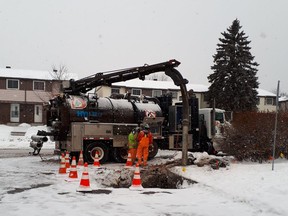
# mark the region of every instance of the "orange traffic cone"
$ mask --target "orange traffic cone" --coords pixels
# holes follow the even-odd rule
[[[66,168],[65,157],[63,153],[61,155],[61,159],[59,171],[58,173],[61,174],[66,174]]]
[[[129,151],[127,161],[125,167],[126,168],[131,168],[133,166],[132,161],[131,154]]]
[[[76,162],[76,158],[74,155],[72,159],[71,168],[69,174],[69,180],[66,181],[77,180],[78,178],[77,167]]]
[[[137,162],[135,172],[134,171],[134,176],[132,181],[132,185],[128,188],[131,190],[143,190],[143,188],[141,184],[141,179],[140,174],[139,165]]]
[[[70,152],[66,151],[65,159],[66,169],[70,168],[69,154],[69,153]]]
[[[83,166],[84,165],[83,154],[82,149],[80,152],[78,163],[77,165],[79,166]]]
[[[100,166],[99,157],[97,151],[95,154],[93,166],[95,168],[99,168]]]
[[[79,189],[78,187],[77,191],[82,192],[92,191],[91,186],[90,188],[90,183],[88,169],[88,165],[86,162],[84,165],[84,170],[82,174],[82,178],[81,179]]]

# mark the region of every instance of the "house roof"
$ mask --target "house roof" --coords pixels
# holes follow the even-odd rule
[[[258,96],[267,96],[276,97],[276,94],[273,93],[262,89],[257,89],[258,93]]]
[[[132,80],[131,80],[120,82],[113,83],[112,86],[133,88],[138,87],[138,88],[157,89],[180,90],[180,87],[175,85],[174,82],[168,81],[164,81],[146,80],[134,79]],[[187,91],[191,89],[195,92],[199,92],[199,93],[203,92],[207,92],[209,87],[208,85],[196,84],[192,84],[188,83],[189,84],[186,84]],[[263,97],[266,96],[276,97],[276,95],[275,94],[265,90],[261,89],[257,89],[258,95]]]
[[[130,80],[122,82],[117,82],[112,84],[112,86],[115,86],[133,88],[138,87],[138,88],[157,89],[180,90],[180,87],[175,85],[174,82],[168,81],[162,81],[148,80],[132,79],[134,80]],[[194,92],[204,92],[208,91],[208,86],[203,85],[199,84],[189,84],[189,83],[186,85],[187,89],[188,90],[193,89]]]
[[[52,72],[46,71],[28,70],[17,69],[5,68],[0,68],[0,77],[11,78],[21,78],[28,79],[47,80],[53,80],[55,79],[50,73]],[[69,79],[78,79],[78,78],[77,74],[69,73],[67,73],[68,80]]]
[[[279,98],[279,102],[284,102],[288,101],[288,97],[286,96],[281,97]]]

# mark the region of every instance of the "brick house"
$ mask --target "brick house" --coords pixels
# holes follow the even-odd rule
[[[45,113],[43,110],[43,103],[48,102],[50,98],[59,93],[60,87],[60,80],[54,80],[48,71],[17,70],[9,68],[0,69],[0,110],[1,108],[0,117],[0,124],[17,125],[21,123],[26,123],[36,125],[40,125],[44,123],[46,118]]]

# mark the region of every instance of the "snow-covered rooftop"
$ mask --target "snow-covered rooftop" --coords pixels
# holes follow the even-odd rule
[[[174,82],[170,81],[162,81],[148,80],[132,79],[134,80],[130,80],[123,82],[117,82],[113,84],[112,85],[112,86],[116,86],[132,88],[134,87],[152,89],[163,89],[174,90],[178,90],[181,88],[180,87],[175,85]],[[208,85],[196,84],[192,84],[188,83],[187,85],[186,83],[187,90],[191,89],[195,92],[207,92],[209,87]],[[276,97],[276,95],[275,94],[265,90],[261,89],[257,89],[258,93],[258,96],[269,96]]]
[[[258,96],[267,96],[276,97],[276,94],[273,93],[262,89],[257,89],[258,93]]]
[[[281,97],[279,98],[279,102],[283,102],[288,101],[288,97],[286,96]]]
[[[29,70],[16,69],[8,68],[0,68],[0,77],[15,78],[35,79],[42,80],[51,80],[55,79],[50,73],[52,72],[47,71]],[[67,73],[68,80],[69,79],[78,79],[78,75],[73,73]]]
[[[148,80],[132,79],[134,80],[130,80],[123,82],[117,82],[113,84],[112,85],[112,86],[129,87],[129,88],[136,87],[140,88],[157,89],[180,90],[180,87],[175,85],[174,82],[170,81],[162,81]],[[195,93],[196,92],[204,92],[208,91],[208,86],[200,84],[189,84],[189,83],[187,85],[186,84],[187,90],[193,89]]]

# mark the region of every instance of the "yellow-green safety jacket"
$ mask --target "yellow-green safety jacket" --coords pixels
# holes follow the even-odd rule
[[[129,149],[136,148],[137,148],[137,144],[138,146],[137,141],[137,133],[135,133],[131,132],[128,136],[128,147]]]

